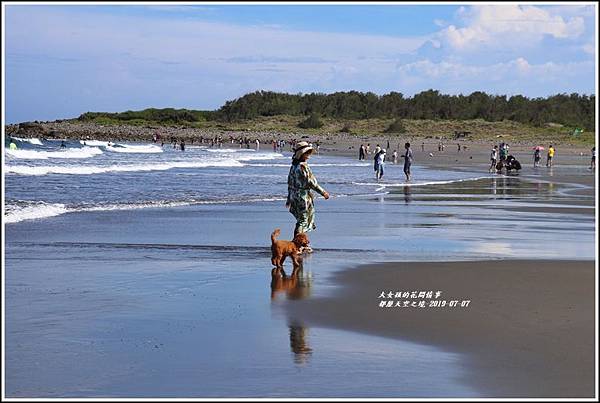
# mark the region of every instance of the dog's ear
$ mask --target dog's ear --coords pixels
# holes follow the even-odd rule
[[[310,242],[307,235],[305,233],[301,233],[299,234],[298,234],[295,240],[297,244],[303,246],[307,246]]]
[[[308,240],[308,236],[305,234],[300,234],[300,243],[304,246],[308,245],[311,242]]]

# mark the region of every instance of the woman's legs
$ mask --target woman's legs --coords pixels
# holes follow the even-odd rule
[[[307,210],[298,212],[292,212],[296,219],[296,223],[294,232],[294,236],[299,233],[303,233],[311,231],[316,228],[314,221],[315,213],[314,208],[311,204]]]

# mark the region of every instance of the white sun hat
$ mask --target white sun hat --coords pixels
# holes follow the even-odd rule
[[[307,142],[303,141],[296,144],[296,148],[294,150],[294,154],[293,158],[297,160],[298,158],[299,160],[301,156],[307,152],[312,151],[314,150],[312,146]]]

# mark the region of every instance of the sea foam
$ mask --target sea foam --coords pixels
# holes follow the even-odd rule
[[[105,146],[105,149],[109,151],[123,153],[162,153],[163,149],[161,147],[154,145],[136,145],[120,144],[116,144],[113,146]]]
[[[27,138],[11,137],[14,139],[23,142],[27,142],[34,145],[43,145],[39,138]]]
[[[5,207],[5,214],[4,219],[5,223],[14,223],[26,220],[45,218],[60,215],[68,212],[64,204],[56,203],[34,202],[26,202],[28,203],[14,205],[8,204]]]
[[[21,159],[47,159],[51,158],[66,159],[81,159],[93,157],[93,156],[102,154],[102,152],[99,148],[93,147],[84,147],[82,148],[67,148],[63,150],[55,151],[20,150],[5,150],[6,154],[11,157]]]
[[[80,140],[80,143],[83,145],[99,147],[103,147],[108,146],[108,141],[88,140]]]
[[[166,200],[162,200],[134,203],[122,203],[120,204],[112,203],[96,205],[83,205],[68,207],[61,203],[29,202],[20,201],[15,204],[7,203],[5,211],[4,221],[7,223],[15,223],[23,221],[53,217],[67,213],[84,212],[96,212],[145,209],[150,208],[166,208],[205,204],[224,204],[237,203],[260,202],[282,201],[286,198],[278,197],[259,197],[255,198],[220,199],[212,200],[176,200],[172,201]]]
[[[86,165],[68,166],[40,166],[12,165],[5,166],[5,172],[22,175],[36,175],[57,174],[80,175],[87,175],[114,172],[127,172],[162,171],[177,168],[196,168],[219,167],[241,167],[245,165],[235,160],[227,160],[201,161],[182,161],[162,163],[148,164],[117,165],[101,166]]]

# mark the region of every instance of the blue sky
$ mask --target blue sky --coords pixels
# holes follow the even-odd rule
[[[495,94],[521,94],[534,97],[563,93],[595,94],[597,6],[591,2],[573,5],[506,4],[372,5],[282,5],[169,4],[125,5],[24,5],[3,3],[5,20],[5,78],[6,122],[11,123],[33,120],[50,120],[75,117],[86,111],[118,111],[168,107],[196,109],[216,109],[226,101],[258,89],[298,93],[358,90],[380,94],[397,91],[409,96],[431,88],[452,94],[466,94],[479,90]]]

